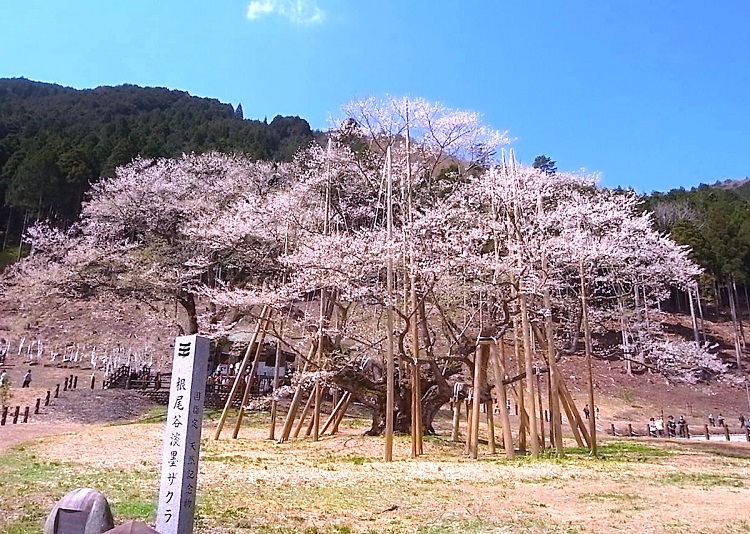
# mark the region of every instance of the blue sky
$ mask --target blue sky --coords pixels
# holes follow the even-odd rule
[[[173,88],[235,104],[241,103],[248,119],[298,114],[320,129],[346,100],[376,94],[423,96],[454,107],[480,111],[491,126],[508,131],[520,160],[529,163],[541,153],[551,156],[562,171],[584,169],[601,173],[604,185],[630,187],[647,192],[750,175],[750,39],[747,28],[750,18],[750,1],[703,2],[691,0],[600,0],[596,1],[414,0],[128,0],[120,3],[97,0],[3,0],[0,4],[0,77],[22,77],[80,88],[126,83]]]

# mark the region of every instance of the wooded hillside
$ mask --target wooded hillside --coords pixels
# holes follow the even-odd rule
[[[194,97],[185,92],[158,88],[146,88],[130,85],[81,90],[21,79],[0,79],[0,229],[9,231],[3,242],[17,242],[25,219],[51,218],[64,223],[76,219],[82,200],[90,184],[139,155],[146,157],[171,157],[190,152],[201,153],[212,150],[243,153],[251,158],[277,161],[291,159],[296,150],[314,139],[308,122],[298,117],[275,117],[272,121],[244,120],[241,108],[210,99]]]

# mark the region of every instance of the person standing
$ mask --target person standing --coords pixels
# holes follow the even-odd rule
[[[590,416],[590,409],[588,404],[585,404],[583,411],[585,418],[586,419],[588,420]]]
[[[745,425],[745,418],[743,414],[740,414],[738,418],[741,430],[744,429]]]
[[[717,421],[719,427],[724,427],[725,422],[724,419],[723,415],[720,413],[719,413]]]
[[[31,370],[29,369],[25,375],[24,375],[22,384],[22,388],[26,388],[30,387],[31,377]]]

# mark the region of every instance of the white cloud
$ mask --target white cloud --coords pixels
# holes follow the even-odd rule
[[[325,14],[318,6],[316,0],[252,0],[248,6],[247,13],[248,20],[255,20],[266,15],[275,14],[287,18],[290,22],[298,24],[310,24],[319,23],[323,21]]]

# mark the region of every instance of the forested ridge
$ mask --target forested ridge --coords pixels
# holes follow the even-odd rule
[[[644,197],[644,209],[652,211],[658,228],[673,237],[677,242],[692,247],[691,257],[706,271],[700,288],[705,296],[722,305],[728,305],[728,291],[734,285],[746,286],[750,281],[750,190],[746,181],[716,183],[712,185],[703,184],[690,190],[674,189],[666,193],[654,192]],[[747,298],[737,300],[743,307],[748,306]]]
[[[232,153],[243,153],[251,158],[278,161],[290,160],[294,153],[314,138],[308,122],[298,117],[276,116],[272,121],[244,120],[241,105],[236,108],[213,99],[194,97],[185,92],[160,88],[146,88],[130,85],[80,90],[17,78],[0,80],[0,228],[5,232],[4,245],[17,242],[26,219],[49,218],[65,223],[75,219],[89,185],[139,155],[145,157],[173,157],[185,153],[202,153],[213,150]]]

